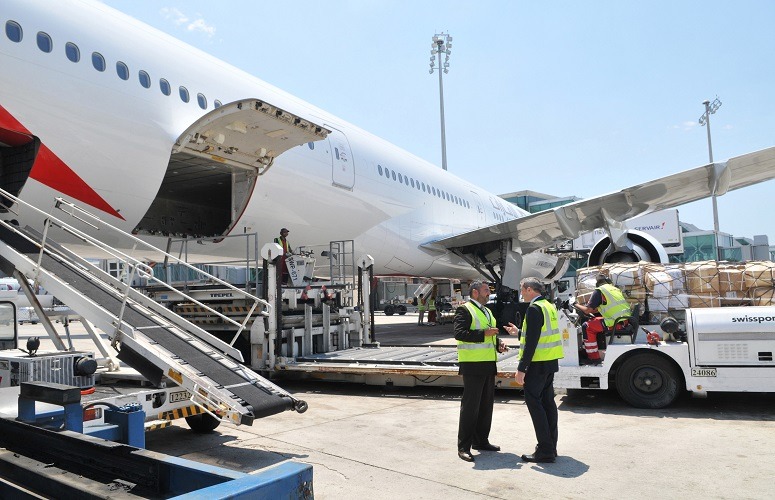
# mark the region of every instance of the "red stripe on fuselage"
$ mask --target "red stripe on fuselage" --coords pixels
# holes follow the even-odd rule
[[[123,220],[125,219],[54,153],[45,144],[41,143],[31,171],[30,177],[61,193]],[[32,140],[33,134],[9,113],[4,107],[0,106],[0,141],[10,146],[17,146],[22,145]]]

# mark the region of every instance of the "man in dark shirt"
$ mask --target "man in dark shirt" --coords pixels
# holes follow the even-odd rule
[[[524,387],[525,401],[529,411],[538,443],[533,454],[521,455],[523,460],[529,462],[554,462],[557,455],[558,425],[558,416],[553,385],[554,373],[558,372],[558,359],[562,358],[562,348],[555,306],[542,296],[543,285],[534,278],[524,278],[521,283],[522,300],[530,302],[522,328],[520,342],[520,360],[516,375],[516,382]],[[503,328],[511,335],[518,335],[521,331],[514,325],[510,323]]]
[[[459,373],[463,378],[464,391],[461,402],[458,437],[458,455],[463,461],[474,462],[470,447],[482,451],[499,451],[500,447],[490,443],[488,439],[491,427],[493,411],[497,353],[508,349],[503,342],[497,339],[496,321],[492,313],[485,305],[490,293],[489,285],[477,279],[470,286],[470,300],[465,304],[457,308],[453,322],[455,338],[458,342]]]

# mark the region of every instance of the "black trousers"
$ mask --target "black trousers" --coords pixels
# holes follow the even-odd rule
[[[558,413],[554,397],[553,380],[556,367],[556,363],[532,362],[526,373],[524,387],[525,401],[529,411],[538,443],[535,452],[538,456],[551,456],[556,453],[558,434]]]
[[[464,390],[461,402],[458,435],[458,450],[470,450],[472,445],[487,445],[492,422],[494,399],[495,374],[463,374],[463,381]]]

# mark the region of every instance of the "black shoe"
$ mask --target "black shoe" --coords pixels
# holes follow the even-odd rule
[[[500,446],[494,445],[490,443],[485,443],[487,444],[479,445],[472,445],[473,449],[480,451],[492,451],[496,452],[501,450]]]
[[[522,460],[526,462],[543,463],[555,463],[555,457],[551,455],[545,456],[547,455],[541,455],[532,454],[528,455],[521,455]]]
[[[474,458],[470,452],[471,451],[462,450],[458,450],[458,454],[459,458],[467,462],[474,462]]]

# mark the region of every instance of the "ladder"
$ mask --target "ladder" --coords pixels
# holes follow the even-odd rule
[[[136,237],[110,225],[70,202],[58,197],[53,208],[72,219],[72,224],[30,205],[0,189],[0,195],[14,202],[6,219],[24,212],[24,220],[43,220],[41,233],[29,226],[21,227],[13,220],[0,220],[0,268],[9,275],[17,271],[49,291],[88,321],[107,334],[112,346],[118,350],[118,359],[135,369],[157,387],[173,382],[191,393],[191,400],[213,416],[227,419],[235,424],[252,424],[253,419],[292,409],[302,413],[307,405],[242,364],[242,353],[233,346],[254,312],[266,317],[273,312],[270,304],[190,265]],[[241,322],[228,317],[190,297],[185,299],[205,308],[237,327],[237,332],[229,344],[187,321],[130,286],[136,275],[154,282],[158,285],[168,285],[154,278],[151,267],[131,255],[139,251],[145,256],[161,257],[186,266],[229,289],[248,303],[248,313]],[[80,246],[86,246],[90,257],[117,259],[129,270],[126,282],[112,276],[82,256],[53,240],[57,234],[77,237]],[[106,236],[101,240],[93,237],[94,232]],[[121,243],[109,245],[102,240]],[[74,225],[86,226],[86,232]]]

